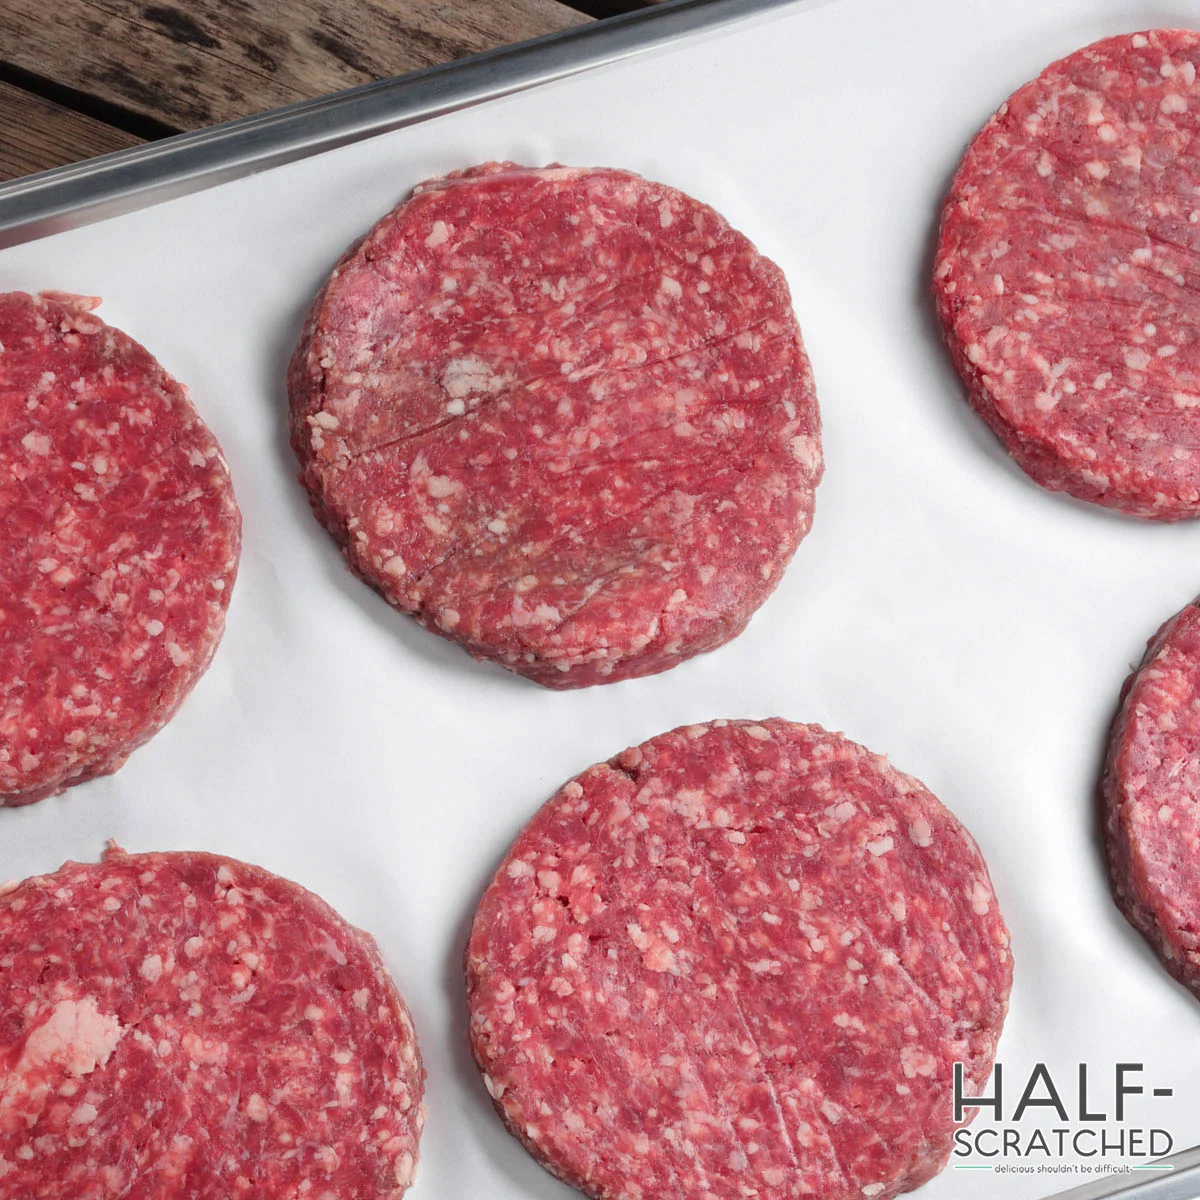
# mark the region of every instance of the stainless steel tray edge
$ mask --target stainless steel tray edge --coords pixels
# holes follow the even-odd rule
[[[149,205],[641,53],[700,31],[776,8],[812,6],[812,0],[671,0],[663,5],[556,33],[445,64],[18,179],[0,186],[0,247],[18,244]]]
[[[1121,1197],[1135,1197],[1139,1200],[1193,1200],[1200,1195],[1200,1147],[1191,1147],[1154,1163],[1140,1172],[1105,1177],[1063,1192],[1055,1193],[1046,1200],[1117,1200]],[[1163,1174],[1152,1174],[1156,1169]]]

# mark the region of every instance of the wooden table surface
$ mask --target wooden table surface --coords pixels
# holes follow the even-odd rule
[[[0,0],[0,180],[11,178],[306,99],[574,26],[615,12],[643,6],[653,0],[402,0],[150,0]]]

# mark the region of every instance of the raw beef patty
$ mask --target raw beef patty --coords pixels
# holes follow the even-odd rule
[[[489,885],[475,917],[466,959],[471,1046],[494,1103],[508,1127],[542,1164],[596,1200],[718,1200],[753,1195],[765,1200],[887,1200],[933,1177],[951,1150],[953,1063],[963,1062],[967,1080],[981,1084],[990,1072],[1012,982],[1008,937],[981,853],[961,825],[922,785],[848,739],[813,726],[771,721],[721,722],[675,730],[586,771],[560,790],[521,832]]]
[[[1142,663],[1125,684],[1120,712],[1113,728],[1103,786],[1105,828],[1111,879],[1116,901],[1131,923],[1149,940],[1170,972],[1200,997],[1200,811],[1195,800],[1200,794],[1200,608],[1194,602],[1168,621],[1152,639]]]
[[[333,534],[356,573],[428,628],[545,686],[571,688],[659,672],[736,636],[772,590],[811,523],[814,491],[822,470],[818,412],[811,374],[782,273],[713,210],[670,188],[624,171],[487,165],[423,184],[345,255],[313,305],[289,370],[292,438],[316,514]]]
[[[117,768],[171,718],[210,663],[222,633],[240,550],[240,517],[221,451],[184,391],[141,346],[91,313],[97,301],[75,296],[0,294],[0,660],[0,806],[31,802]]]
[[[422,1119],[423,1074],[410,1018],[370,936],[350,926],[316,896],[259,868],[206,853],[109,854],[99,866],[68,863],[53,874],[12,885],[0,899],[0,963],[4,1000],[0,1018],[0,1200],[263,1200],[301,1196],[319,1200],[399,1200],[412,1179]]]
[[[1100,41],[1054,64],[1011,97],[976,138],[961,165],[944,208],[933,286],[949,349],[974,405],[1021,467],[1040,485],[1137,516],[1168,521],[1200,514],[1200,162],[1196,150],[1200,133],[1200,33],[1158,29]]]

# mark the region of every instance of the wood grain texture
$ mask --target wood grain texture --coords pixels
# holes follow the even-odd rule
[[[552,0],[311,0],[299,4],[278,0],[110,0],[4,0],[0,5],[0,57],[23,70],[182,131],[195,129],[583,23],[591,18]]]
[[[48,101],[5,83],[0,83],[0,180],[7,180],[94,156],[140,144],[141,139]]]
[[[597,19],[624,14],[655,6],[667,0],[569,0],[572,6]]]

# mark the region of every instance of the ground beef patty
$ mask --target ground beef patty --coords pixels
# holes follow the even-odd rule
[[[372,940],[303,888],[246,863],[199,853],[122,854],[118,850],[98,865],[67,864],[51,876],[30,878],[0,896],[0,955],[4,1000],[0,1013],[0,1199],[5,1200],[167,1200],[254,1200],[301,1196],[319,1200],[398,1200],[412,1180],[422,1119],[423,1072],[409,1015]]]
[[[1056,63],[1010,98],[971,145],[950,190],[942,221],[933,289],[951,353],[974,405],[1022,468],[1040,485],[1140,517],[1171,520],[1200,514],[1200,161],[1196,149],[1200,128],[1200,33],[1157,30],[1103,40]]]
[[[170,719],[210,662],[219,641],[238,561],[241,523],[221,450],[181,388],[141,346],[91,313],[98,301],[75,296],[0,294],[0,659],[0,805],[29,803],[116,768]]]
[[[555,1174],[599,1200],[696,1200],[892,1197],[936,1175],[952,1149],[952,1065],[959,1060],[976,1085],[989,1074],[1012,983],[1008,938],[982,857],[968,834],[922,785],[856,744],[820,728],[773,720],[702,725],[675,730],[585,771],[550,800],[519,835],[483,897],[471,933],[466,960],[471,1046],[497,1108],[510,1130]]]
[[[1200,607],[1194,602],[1168,621],[1152,639],[1142,663],[1125,684],[1120,711],[1112,731],[1103,784],[1104,820],[1110,872],[1115,899],[1127,918],[1149,941],[1172,974],[1200,997],[1200,814],[1195,801],[1200,792]]]
[[[811,375],[782,273],[714,211],[677,191],[626,172],[490,164],[424,184],[347,253],[316,300],[289,370],[292,438],[316,514],[338,540],[355,572],[428,628],[545,686],[571,688],[659,672],[736,636],[774,587],[812,520],[813,493],[822,469],[818,412]]]

